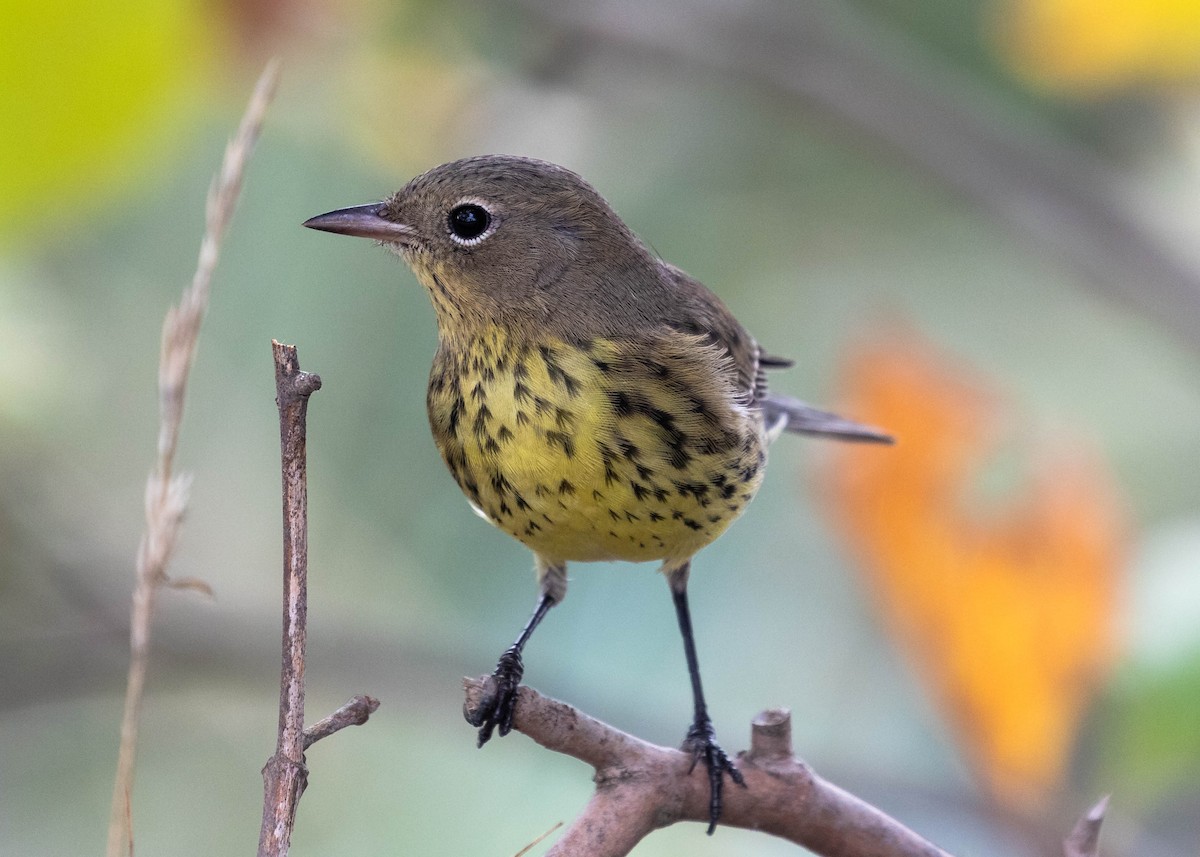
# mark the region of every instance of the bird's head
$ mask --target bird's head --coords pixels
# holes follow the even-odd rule
[[[604,316],[603,297],[634,304],[647,282],[655,280],[655,260],[597,192],[575,172],[547,162],[511,156],[487,155],[450,162],[428,171],[382,202],[332,211],[307,220],[304,225],[319,230],[374,239],[403,257],[429,292],[443,327],[464,322],[517,322],[535,317],[541,323],[567,316],[586,323],[592,315]]]

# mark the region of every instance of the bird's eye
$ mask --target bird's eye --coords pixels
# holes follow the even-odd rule
[[[448,227],[452,237],[460,243],[469,245],[476,243],[488,229],[492,222],[491,214],[483,206],[473,203],[464,203],[453,208],[448,215]]]

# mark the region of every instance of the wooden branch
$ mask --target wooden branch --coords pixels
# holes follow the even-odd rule
[[[694,768],[691,754],[645,742],[523,685],[519,688],[512,727],[548,749],[583,761],[595,769],[596,793],[545,857],[623,857],[652,831],[680,821],[709,822],[709,787],[706,772]],[[826,857],[947,857],[951,856],[869,804],[821,778],[792,752],[790,714],[787,709],[768,709],[753,719],[750,750],[737,756],[747,787],[726,789],[720,824],[771,833]],[[1104,797],[1083,816],[1063,843],[1064,857],[1097,857],[1100,826],[1107,810],[1108,797]],[[494,676],[464,679],[464,713],[469,721],[485,696],[494,693]]]
[[[282,657],[279,720],[276,751],[263,768],[264,802],[258,852],[259,857],[283,857],[288,853],[299,799],[306,787],[308,773],[303,754],[310,745],[348,726],[361,724],[379,707],[379,701],[367,695],[357,696],[307,730],[303,727],[304,715],[307,602],[307,557],[306,413],[309,397],[321,387],[320,377],[300,370],[296,348],[273,340],[277,401],[280,417],[284,556]]]
[[[184,291],[179,304],[167,312],[162,331],[158,380],[160,411],[157,455],[153,472],[148,479],[144,497],[146,528],[139,547],[131,612],[130,657],[117,767],[112,798],[106,851],[107,857],[133,853],[131,792],[133,787],[137,744],[153,620],[159,591],[163,585],[209,592],[207,584],[193,579],[172,581],[167,574],[187,504],[189,478],[174,473],[174,463],[189,377],[200,329],[208,304],[212,277],[219,255],[219,250],[240,193],[245,168],[258,136],[277,81],[278,67],[273,61],[263,70],[234,139],[228,145],[219,172],[210,189],[206,207],[206,222],[196,269],[190,287]]]
[[[304,763],[304,677],[306,642],[307,580],[306,412],[309,396],[321,387],[320,376],[300,371],[296,348],[273,341],[278,410],[280,418],[283,500],[284,579],[283,592],[283,650],[278,732],[276,751],[264,768],[264,803],[258,855],[287,855],[294,823],[296,808],[307,783],[307,769]]]
[[[621,857],[649,833],[678,821],[708,822],[709,779],[702,770],[692,770],[692,757],[679,750],[650,744],[526,687],[519,688],[513,727],[548,749],[577,758],[595,768],[596,792],[546,857]],[[778,709],[763,712],[753,721],[751,748],[737,759],[748,787],[726,789],[721,824],[772,833],[828,857],[949,857],[946,853],[875,808],[816,775],[809,766],[792,755],[789,711]],[[476,710],[490,676],[464,680],[467,713]]]

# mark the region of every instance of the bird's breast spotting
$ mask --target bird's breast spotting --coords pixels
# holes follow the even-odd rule
[[[674,333],[625,339],[599,338],[574,345],[554,338],[530,342],[498,327],[453,342],[442,341],[431,372],[427,403],[434,439],[451,473],[472,504],[491,521],[549,561],[685,559],[719,536],[753,498],[762,478],[766,447],[760,412],[736,392],[726,357],[697,337]]]

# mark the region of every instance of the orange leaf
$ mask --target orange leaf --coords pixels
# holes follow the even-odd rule
[[[1060,784],[1082,712],[1112,662],[1117,577],[1122,554],[1123,528],[1110,476],[1079,442],[1024,452],[1028,476],[1002,504],[981,502],[980,482],[1010,410],[977,380],[913,338],[885,342],[852,355],[846,373],[847,413],[895,433],[899,443],[893,448],[840,447],[826,475],[835,516],[860,560],[888,626],[912,656],[984,786],[994,798],[1012,809],[1032,808]]]

